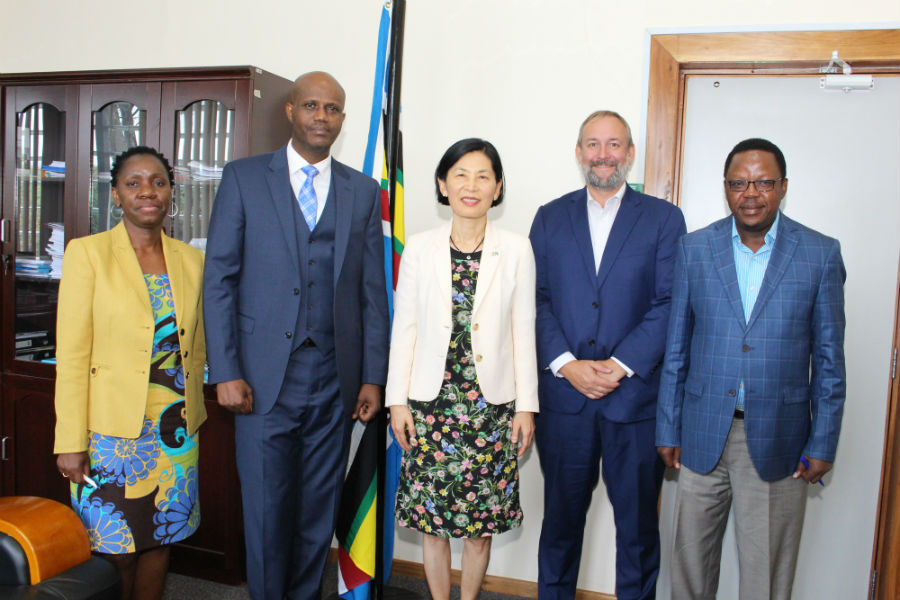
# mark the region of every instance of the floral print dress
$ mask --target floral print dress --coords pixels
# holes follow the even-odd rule
[[[523,516],[520,508],[516,449],[510,440],[512,420],[515,414],[514,403],[495,405],[487,403],[481,393],[474,366],[470,325],[481,253],[466,253],[451,249],[453,324],[443,383],[437,399],[429,402],[409,400],[408,404],[415,422],[416,434],[410,441],[413,448],[403,456],[397,500],[396,516],[400,525],[440,537],[482,537],[504,532],[520,525]]]
[[[138,439],[121,438],[89,432],[90,475],[100,487],[96,490],[86,485],[70,483],[71,502],[88,530],[92,551],[107,554],[125,554],[179,541],[192,534],[199,525],[200,515],[197,491],[198,435],[188,436],[185,418],[184,375],[170,283],[166,274],[145,274],[155,323],[147,402],[143,426]]]

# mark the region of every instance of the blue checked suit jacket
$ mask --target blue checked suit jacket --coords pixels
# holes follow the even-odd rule
[[[745,385],[745,423],[750,456],[761,478],[769,482],[789,476],[796,468],[801,454],[829,462],[835,458],[845,397],[844,333],[845,325],[843,289],[845,274],[839,243],[782,215],[772,255],[749,322],[743,312],[733,255],[730,216],[682,238],[677,254],[666,353],[661,377],[657,421],[657,446],[682,447],[681,462],[693,471],[706,474],[718,464],[731,425],[740,381]]]

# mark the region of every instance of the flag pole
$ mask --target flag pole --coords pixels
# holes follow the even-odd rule
[[[389,0],[391,4],[391,27],[389,45],[389,55],[385,133],[385,140],[392,235],[393,231],[397,177],[397,167],[400,144],[399,128],[402,64],[406,0]],[[374,600],[385,600],[384,572],[385,558],[384,554],[385,516],[385,508],[389,504],[385,494],[385,488],[387,428],[387,411],[385,407],[377,416],[378,446],[378,458],[376,508],[376,550]]]
[[[399,133],[401,85],[402,77],[402,66],[406,0],[391,0],[393,5],[391,23],[388,84],[387,89],[388,101],[386,133],[385,141],[388,152],[389,194],[391,209],[392,224],[394,221],[395,196],[397,177],[397,166],[400,146]]]

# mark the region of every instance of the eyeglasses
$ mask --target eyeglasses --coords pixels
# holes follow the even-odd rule
[[[774,189],[776,182],[784,180],[784,178],[779,178],[777,179],[770,179],[754,180],[750,181],[746,180],[725,180],[725,183],[728,187],[730,191],[737,192],[742,192],[747,190],[752,183],[758,192],[768,192]]]

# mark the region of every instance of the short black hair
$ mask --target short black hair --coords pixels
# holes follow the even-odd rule
[[[154,148],[147,146],[134,146],[117,155],[110,172],[112,188],[117,186],[119,173],[127,160],[135,156],[144,155],[148,155],[153,156],[161,162],[167,172],[170,186],[174,186],[174,172],[172,167],[169,162],[163,154]]]
[[[723,177],[727,177],[727,173],[734,156],[739,153],[750,151],[762,151],[772,153],[781,171],[780,176],[786,179],[786,160],[781,150],[772,142],[766,139],[760,138],[749,138],[740,142],[731,150],[726,159],[723,173]]]
[[[492,203],[492,207],[502,203],[506,187],[501,160],[498,152],[494,146],[486,140],[478,138],[466,138],[456,142],[447,149],[437,165],[434,176],[435,187],[438,203],[449,206],[449,198],[442,194],[438,181],[445,181],[450,168],[460,160],[463,156],[472,152],[483,152],[491,162],[495,179],[502,184],[499,195]]]

